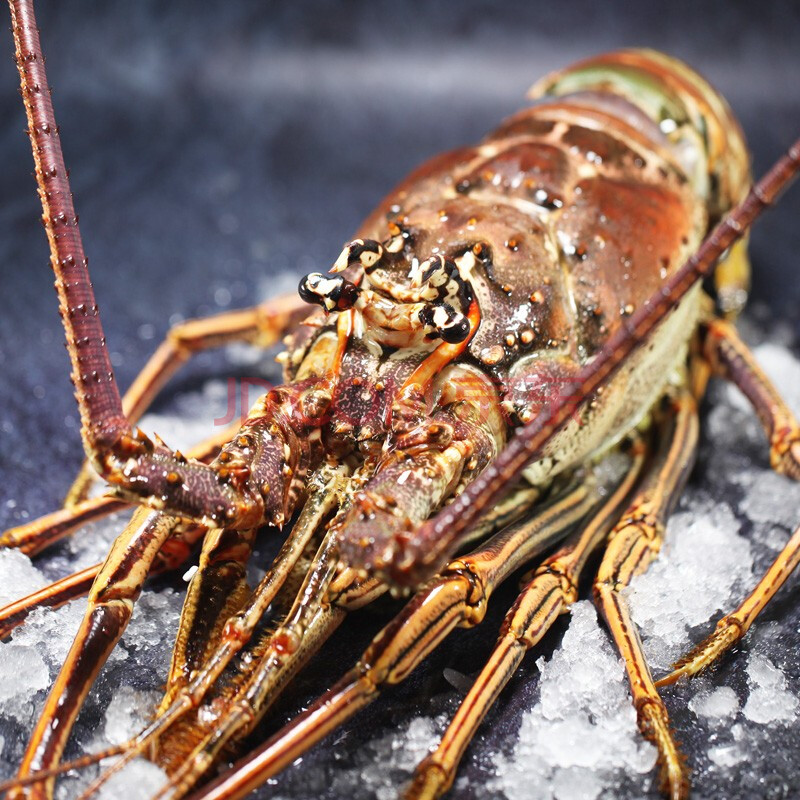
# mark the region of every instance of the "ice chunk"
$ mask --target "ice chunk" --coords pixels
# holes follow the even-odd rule
[[[689,703],[689,709],[696,715],[714,725],[718,725],[730,720],[736,715],[739,709],[739,699],[732,687],[722,686],[705,693],[698,693]]]
[[[752,582],[753,557],[749,541],[739,533],[740,525],[729,507],[722,503],[711,504],[703,497],[690,499],[687,510],[674,516],[668,525],[665,548],[646,573],[634,579],[628,594],[632,615],[641,632],[647,656],[653,669],[666,669],[691,646],[688,631],[697,626],[708,626],[718,612],[729,609],[735,595],[735,590]]]
[[[111,744],[121,744],[133,736],[144,724],[148,722],[159,698],[158,691],[139,691],[130,686],[123,686],[114,695],[105,712],[105,737]]]
[[[50,672],[42,656],[34,647],[10,643],[0,647],[0,715],[20,717],[25,712],[29,712],[28,699],[40,691],[48,688],[50,681]]]
[[[492,788],[501,791],[510,800],[522,800],[531,797],[568,797],[571,790],[575,797],[595,797],[602,789],[628,775],[650,771],[655,761],[655,749],[640,737],[636,724],[636,715],[630,700],[621,660],[613,650],[604,631],[599,626],[595,609],[590,602],[582,601],[573,606],[571,621],[560,647],[548,662],[541,658],[536,662],[540,672],[540,700],[523,717],[518,740],[510,756],[499,755]]]
[[[47,580],[37,568],[33,566],[29,558],[19,551],[3,549],[0,553],[0,607],[4,606],[31,593],[40,589],[47,585]]]
[[[599,775],[590,770],[571,767],[557,769],[553,779],[553,796],[558,800],[595,800],[603,790],[603,783]]]
[[[347,771],[337,771],[334,775],[334,796],[345,797],[352,786],[359,784],[365,795],[381,800],[394,800],[398,794],[398,786],[408,779],[415,766],[436,746],[444,726],[444,718],[417,717],[397,731],[393,731],[371,742],[363,752],[359,753],[354,765]]]
[[[756,653],[750,655],[748,663],[748,674],[750,682],[750,693],[743,710],[745,717],[754,722],[765,724],[776,722],[789,722],[795,718],[800,700],[788,689],[785,676],[765,657]]]
[[[798,511],[800,507],[800,484],[774,472],[766,470],[758,473],[750,489],[740,505],[740,509],[754,522],[772,525],[779,524],[793,530],[800,522]]]
[[[178,623],[183,602],[183,597],[172,589],[159,592],[145,592],[140,598],[134,610],[133,617],[123,639],[126,648],[136,648],[142,650],[160,647],[164,648],[163,656],[158,657],[159,662],[167,664],[171,653],[171,645],[178,628]]]
[[[712,762],[720,767],[731,767],[742,761],[746,754],[738,744],[728,744],[715,746],[710,748],[708,754],[709,758]]]
[[[0,645],[0,651],[4,646],[17,645],[27,645],[36,647],[43,656],[54,675],[65,659],[81,621],[86,607],[86,601],[78,599],[58,609],[41,608],[32,612],[22,626],[14,631],[11,645]]]
[[[102,788],[97,797],[101,800],[118,800],[123,797],[127,800],[149,800],[166,783],[167,777],[165,773],[154,764],[142,758],[137,758],[132,761],[110,779]]]

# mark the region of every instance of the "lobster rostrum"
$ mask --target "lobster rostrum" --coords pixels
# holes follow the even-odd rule
[[[111,753],[59,765],[69,732],[96,675],[122,634],[148,573],[183,564],[195,542],[202,541],[199,566],[190,583],[163,700],[150,726],[114,752],[123,756],[87,789],[86,796],[135,755],[149,755],[170,775],[158,797],[239,798],[283,768],[391,684],[401,681],[454,627],[479,624],[494,588],[519,567],[531,566],[494,651],[437,749],[420,766],[405,796],[430,799],[445,792],[480,721],[524,656],[576,599],[581,571],[594,551],[603,550],[593,594],[627,666],[640,727],[658,748],[664,790],[675,799],[688,794],[687,773],[621,591],[657,555],[665,522],[693,464],[698,432],[697,404],[713,371],[742,387],[768,431],[774,469],[800,478],[800,428],[729,322],[747,298],[748,268],[742,233],[799,168],[797,144],[749,194],[749,167],[743,137],[724,100],[690,68],[655,51],[622,51],[586,60],[535,85],[530,104],[478,144],[436,157],[400,184],[366,221],[327,274],[311,273],[300,281],[299,295],[176,327],[122,400],[114,381],[67,180],[30,0],[11,0],[13,31],[42,204],[89,461],[115,491],[114,498],[86,499],[91,472],[84,468],[61,511],[4,534],[0,543],[32,554],[85,522],[130,502],[139,506],[104,562],[0,611],[5,634],[38,605],[57,605],[88,591],[87,612],[7,796],[50,798],[56,773]],[[242,425],[185,456],[132,427],[159,389],[196,350],[242,340],[267,346],[283,336],[285,383],[258,400]],[[384,593],[407,594],[416,592],[347,674],[313,705],[226,774],[204,786],[216,764],[252,731],[287,684],[349,614]],[[701,671],[738,640],[799,559],[797,534],[753,594],[660,684]],[[248,588],[244,572],[258,529],[287,533],[281,550],[255,591]]]

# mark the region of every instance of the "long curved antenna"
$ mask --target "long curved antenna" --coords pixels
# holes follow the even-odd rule
[[[296,488],[292,480],[301,482],[305,464],[290,463],[291,475],[283,471],[283,455],[288,447],[293,462],[303,460],[306,449],[305,430],[297,431],[274,421],[282,412],[280,405],[291,401],[277,393],[248,425],[248,434],[237,439],[245,444],[229,443],[217,462],[209,466],[183,456],[132,428],[124,412],[104,338],[73,203],[44,66],[44,59],[31,0],[9,0],[16,57],[34,159],[36,177],[72,368],[72,377],[82,421],[82,436],[85,452],[99,474],[114,485],[123,498],[202,522],[246,531],[266,520],[280,526],[290,514]],[[343,343],[349,333],[343,332],[340,338]],[[332,372],[338,375],[338,360]]]
[[[51,258],[72,367],[72,377],[81,417],[84,441],[94,449],[112,446],[123,433],[131,430],[123,412],[88,271],[88,263],[85,255],[54,115],[39,36],[31,0],[9,0],[15,46],[15,59],[18,69],[35,165],[35,174],[43,212],[42,218],[49,242]]]
[[[720,222],[688,261],[667,279],[659,291],[635,311],[609,339],[597,355],[580,370],[570,387],[515,434],[498,458],[449,505],[419,528],[399,551],[394,564],[386,569],[393,581],[402,586],[416,586],[436,573],[456,549],[482,510],[497,502],[515,485],[523,469],[538,458],[548,441],[564,427],[583,398],[588,397],[612,376],[631,352],[635,350],[698,281],[711,274],[722,254],[744,234],[761,212],[774,203],[780,193],[792,182],[800,168],[800,138],[751,190],[745,199]]]

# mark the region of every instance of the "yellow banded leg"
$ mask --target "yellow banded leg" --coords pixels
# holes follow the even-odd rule
[[[731,324],[721,320],[715,320],[708,324],[704,346],[705,354],[716,373],[732,381],[746,396],[753,406],[770,440],[770,462],[773,469],[796,480],[800,478],[800,426],[778,391],[759,367],[752,353]],[[797,529],[756,587],[736,610],[720,619],[714,631],[674,665],[673,671],[657,682],[657,687],[672,684],[684,675],[692,677],[704,671],[742,638],[760,613],[800,562],[800,529]]]
[[[621,507],[639,476],[645,457],[645,448],[638,439],[631,448],[632,460],[623,478],[600,509],[592,515],[585,527],[572,535],[566,544],[523,579],[523,589],[504,620],[499,639],[488,661],[460,706],[436,750],[421,762],[405,795],[406,800],[432,800],[441,796],[451,787],[460,761],[483,719],[520,664],[526,652],[538,643],[559,615],[568,612],[577,597],[577,587],[585,562],[601,543],[618,518]]]
[[[345,569],[334,576],[326,594],[321,587],[328,580],[331,548],[323,544],[314,562],[308,569],[304,587],[298,593],[294,604],[279,627],[265,632],[265,638],[254,647],[261,654],[249,672],[237,666],[236,686],[243,686],[258,667],[257,685],[261,696],[259,701],[264,709],[279,696],[284,686],[322,646],[348,613],[371,602],[389,588],[374,579],[362,579],[357,570]],[[280,589],[284,594],[283,583],[300,552],[334,501],[329,488],[309,492],[311,497],[272,567],[243,609],[226,623],[221,643],[189,683],[175,694],[169,691],[154,721],[127,745],[123,757],[94,781],[85,793],[90,796],[129,760],[157,742],[160,751],[174,723],[198,726],[198,707],[210,691],[213,695],[214,682],[234,656],[245,646],[273,599],[280,605],[276,592]],[[521,488],[512,493],[508,499],[490,510],[476,527],[475,535],[484,536],[516,520],[528,511],[538,495],[537,489]],[[317,476],[324,481],[325,469]],[[185,718],[193,710],[194,717]]]
[[[704,355],[711,365],[713,372],[735,384],[748,399],[759,418],[770,441],[770,465],[777,472],[800,481],[800,425],[777,389],[762,370],[748,346],[742,341],[733,325],[725,320],[715,319],[705,325]]]
[[[416,667],[455,627],[478,624],[483,617],[488,600],[495,587],[512,572],[534,557],[599,505],[596,491],[584,485],[571,490],[537,512],[531,519],[509,526],[483,544],[479,549],[452,562],[410,601],[403,611],[378,634],[356,665],[336,685],[256,751],[219,779],[192,796],[193,800],[213,798],[232,800],[242,797],[291,763],[339,725],[377,697],[383,689],[403,681]],[[210,762],[210,747],[220,748],[220,738],[210,738],[206,745],[194,754],[195,767],[188,765],[183,775],[173,776],[173,785],[158,797],[173,799],[181,796],[198,777],[198,766],[205,770]],[[258,716],[261,690],[257,681],[252,681],[248,691],[237,700],[224,724],[243,727]]]
[[[660,431],[661,441],[659,449],[629,507],[612,532],[594,586],[595,601],[607,623],[613,638],[624,660],[641,731],[658,749],[663,791],[673,800],[685,798],[688,792],[688,777],[683,758],[671,734],[667,710],[655,687],[636,628],[630,616],[627,600],[622,592],[634,576],[645,571],[660,550],[665,523],[679,495],[694,461],[698,435],[698,422],[695,401],[687,390],[675,400],[673,411]]]
[[[713,632],[674,665],[673,671],[655,683],[657,687],[674,684],[681,676],[693,677],[701,673],[742,638],[747,632],[758,615],[781,587],[800,562],[800,528],[798,528],[784,547],[759,583],[737,609],[721,618]]]
[[[170,379],[195,353],[237,342],[249,342],[265,348],[274,344],[293,326],[309,313],[308,306],[297,295],[293,294],[272,299],[251,308],[226,312],[203,319],[188,320],[172,327],[161,344],[150,358],[122,399],[123,409],[131,425],[139,420],[158,393]],[[97,475],[86,460],[64,499],[64,506],[70,508],[84,501]]]
[[[73,724],[98,673],[127,626],[144,581],[161,546],[182,523],[180,519],[145,509],[137,509],[128,525],[115,542],[90,591],[88,607],[67,657],[51,690],[30,740],[18,774],[22,777],[57,766]],[[52,797],[53,779],[8,793],[8,800],[45,800]]]
[[[228,664],[249,642],[260,622],[302,555],[322,526],[326,516],[337,504],[348,474],[345,467],[324,465],[309,480],[309,498],[273,564],[251,596],[238,604],[240,608],[231,608],[228,585],[232,576],[240,592],[244,577],[226,557],[221,565],[228,573],[232,565],[235,571],[221,581],[214,563],[219,563],[218,540],[222,533],[206,537],[199,567],[192,579],[183,609],[164,697],[153,721],[129,743],[122,758],[97,778],[88,788],[86,794],[91,795],[132,759],[149,749],[160,751],[163,766],[164,741],[176,723],[185,730],[194,721],[182,719],[198,708]],[[168,744],[166,750],[183,761],[185,747]],[[323,621],[310,614],[314,623],[324,628]],[[313,575],[316,568],[312,566],[308,572]],[[342,620],[338,619],[332,625],[332,629]]]

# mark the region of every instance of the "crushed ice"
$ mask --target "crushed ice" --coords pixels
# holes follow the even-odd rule
[[[719,388],[706,420],[706,452],[714,455],[699,483],[690,486],[668,528],[663,552],[647,574],[638,578],[627,595],[656,675],[712,628],[716,617],[734,606],[753,585],[799,519],[800,486],[772,474],[767,467],[765,436],[736,389]],[[516,690],[528,705],[502,741],[482,732],[468,756],[452,797],[555,798],[559,800],[654,796],[654,748],[639,737],[622,664],[589,601],[574,606],[566,633],[549,658],[530,656]],[[785,752],[796,752],[800,678],[797,659],[783,647],[780,623],[767,621],[750,633],[733,667],[674,688],[666,700],[680,727],[679,738],[691,737],[693,779],[701,796],[789,796],[779,791],[787,779],[776,772],[775,731],[783,731]],[[123,741],[147,720],[164,679],[182,599],[180,594],[168,589],[144,592],[133,621],[86,704],[99,725],[78,721],[70,753],[76,755]],[[439,706],[375,730],[365,745],[344,759],[338,743],[317,758],[326,765],[296,765],[298,774],[267,788],[262,796],[284,797],[280,792],[289,787],[293,799],[339,797],[389,799],[436,742],[469,678],[450,668],[447,713]],[[1,778],[11,775],[79,622],[85,603],[77,601],[57,610],[37,611],[0,649],[0,718]],[[53,557],[32,562],[20,553],[0,552],[0,602],[4,603],[42,587],[52,578],[101,559],[126,518],[117,514],[76,536]],[[222,381],[210,381],[203,391],[179,398],[177,416],[162,414],[142,421],[144,429],[157,431],[171,445],[185,448],[214,431],[208,416],[225,414],[228,388]],[[760,362],[796,410],[800,412],[800,361],[782,344],[766,343],[755,349]],[[104,797],[148,797],[159,786],[164,774],[148,762],[136,761],[106,788]],[[60,781],[58,799],[73,796],[95,772]],[[237,347],[230,354],[241,363],[257,360],[252,351]],[[369,711],[354,724],[363,727]],[[740,495],[722,490],[732,484]]]
[[[594,606],[587,600],[573,605],[570,623],[559,648],[548,662],[541,657],[535,662],[539,672],[539,701],[523,717],[518,740],[510,756],[499,755],[497,762],[497,777],[491,788],[499,790],[510,800],[527,800],[531,797],[562,800],[575,799],[595,800],[609,781],[616,782],[632,774],[648,774],[655,763],[655,749],[638,735],[635,712],[628,698],[622,663],[599,624]]]
[[[750,682],[750,693],[743,710],[744,716],[751,721],[762,724],[791,721],[795,718],[799,702],[797,697],[787,688],[787,680],[783,673],[778,669],[765,657],[756,653],[751,653],[748,660],[748,674]]]
[[[744,491],[736,509],[721,500],[715,488],[690,486],[668,525],[663,551],[647,573],[636,578],[627,594],[649,660],[657,676],[712,629],[717,618],[742,600],[800,520],[800,486],[768,470],[766,437],[736,389],[726,386],[710,415],[709,450],[721,463],[709,465],[719,480],[736,484]],[[639,791],[654,791],[646,764],[648,751],[636,733],[635,716],[625,717],[624,708],[631,705],[621,666],[609,649],[607,636],[599,629],[587,604],[577,604],[562,643],[549,662],[538,661],[540,699],[523,717],[518,739],[510,756],[499,755],[496,784],[509,800],[533,797],[591,799],[602,796],[637,796],[637,790],[623,790],[624,777],[643,772]],[[692,763],[695,785],[711,782],[716,797],[723,780],[732,788],[727,796],[756,796],[736,783],[736,766],[751,766],[746,782],[758,775],[757,761],[767,763],[770,737],[776,735],[775,724],[788,724],[797,717],[798,680],[791,689],[786,673],[756,651],[747,658],[747,696],[743,706],[735,689],[724,685],[712,686],[713,676],[679,686],[674,693],[677,701],[687,703],[694,719],[709,731],[705,756]],[[755,348],[757,359],[796,412],[800,412],[800,362],[783,346],[767,343]],[[762,456],[757,463],[734,452],[743,443],[757,446]],[[768,624],[757,639],[755,648],[770,637]],[[757,544],[763,552],[755,559]]]

